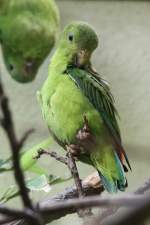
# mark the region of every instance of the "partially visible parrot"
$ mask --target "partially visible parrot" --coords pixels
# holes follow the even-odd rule
[[[21,153],[20,158],[20,164],[23,171],[29,171],[39,174],[48,174],[45,169],[44,169],[38,165],[37,164],[38,159],[34,158],[38,155],[38,151],[41,149],[47,149],[53,142],[52,138],[50,137],[40,143],[35,145],[29,149],[22,152],[24,153]]]
[[[99,74],[92,68],[91,59],[91,55],[98,45],[98,36],[90,25],[82,22],[73,22],[65,28],[60,38],[56,52],[52,58],[49,70],[49,75],[42,88],[38,93],[38,97],[41,107],[43,116],[48,126],[50,132],[58,143],[66,150],[70,149],[71,153],[77,158],[82,161],[90,164],[94,166],[98,172],[104,186],[107,191],[113,193],[117,192],[119,190],[124,191],[127,186],[127,180],[125,174],[127,171],[127,165],[131,169],[127,156],[121,142],[121,138],[119,128],[117,121],[117,112],[114,105],[114,100],[107,82],[99,76]]]
[[[52,138],[53,137],[50,137],[28,149],[23,150],[20,154],[20,161],[21,169],[24,171],[30,171],[40,175],[44,174],[48,176],[48,172],[43,168],[38,165],[38,158],[36,158],[40,149],[46,149],[50,147],[53,143],[54,142]],[[13,170],[12,163],[12,157],[10,157],[4,160],[0,160],[2,161],[0,168],[0,173],[9,171]]]
[[[40,66],[51,50],[54,46],[59,28],[59,12],[54,0],[0,0],[0,42],[2,47],[2,51],[5,63],[8,70],[12,78],[21,83],[26,83],[32,81],[35,77]]]

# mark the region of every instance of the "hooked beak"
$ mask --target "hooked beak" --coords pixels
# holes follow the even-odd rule
[[[81,50],[75,55],[74,62],[75,66],[79,67],[79,68],[83,67],[88,63],[89,63],[90,58],[91,54],[86,50]]]

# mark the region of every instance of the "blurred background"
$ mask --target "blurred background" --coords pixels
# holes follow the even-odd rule
[[[56,0],[60,10],[61,18],[61,30],[69,21],[78,20],[86,21],[94,27],[99,37],[100,43],[98,48],[93,55],[93,64],[102,77],[108,80],[111,85],[111,89],[116,100],[116,106],[120,115],[120,124],[123,142],[131,163],[133,171],[127,174],[129,186],[128,192],[134,190],[148,178],[150,174],[150,80],[150,2],[142,1],[94,1]],[[48,66],[52,53],[51,53],[42,66],[35,81],[26,85],[19,84],[12,80],[5,68],[2,57],[0,57],[0,65],[2,73],[2,78],[7,94],[9,97],[15,123],[17,133],[19,137],[29,128],[34,128],[35,132],[31,135],[26,144],[26,148],[30,147],[48,137],[48,131],[46,126],[42,119],[40,108],[36,99],[36,91],[40,89],[47,76]],[[66,167],[52,159],[45,158],[40,160],[40,164],[45,168],[49,170],[49,172],[59,176],[65,176],[70,175]],[[46,198],[62,190],[74,182],[71,180],[64,183],[52,186],[52,191],[48,193],[40,192],[30,193],[35,200]],[[7,158],[10,154],[8,143],[3,131],[0,126],[0,143],[1,147],[0,158]],[[0,178],[0,191],[1,193],[10,185],[14,184],[12,173],[3,173]],[[75,215],[71,215],[52,223],[53,225],[60,224],[70,224],[70,219],[73,224],[81,224],[80,219]],[[81,163],[78,163],[80,173],[82,178],[86,177],[91,172],[95,170],[93,168]],[[12,206],[20,204],[19,197],[7,203]],[[51,147],[52,150],[60,149],[56,144]],[[28,176],[32,176],[30,173]]]

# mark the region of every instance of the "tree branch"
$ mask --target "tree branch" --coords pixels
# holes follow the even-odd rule
[[[148,199],[141,203],[137,203],[136,207],[133,209],[127,210],[122,216],[118,218],[114,218],[110,220],[107,223],[106,221],[101,225],[122,225],[133,224],[140,225],[144,223],[147,218],[150,218],[150,197],[145,197]],[[97,223],[97,225],[99,224],[100,225],[101,223]]]
[[[23,174],[20,165],[19,156],[19,152],[25,141],[31,132],[31,130],[25,133],[25,135],[20,139],[22,140],[18,141],[15,131],[14,125],[10,108],[9,109],[9,104],[7,96],[6,96],[2,85],[1,78],[0,80],[0,104],[2,112],[3,117],[1,120],[1,125],[5,131],[6,134],[8,138],[12,153],[12,157],[14,172],[14,176],[17,184],[19,188],[19,191],[21,196],[22,202],[24,206],[25,211],[29,211],[34,209],[32,202],[29,197],[28,192],[25,185],[24,175]],[[32,215],[30,212],[31,215],[28,215],[27,220],[28,218],[28,222],[31,221],[33,221],[29,223],[34,225],[41,224],[41,219],[39,215],[35,213],[37,212],[36,211],[32,211]],[[33,217],[35,217],[34,221],[33,218]],[[36,218],[35,216],[36,214]]]
[[[46,223],[47,223],[60,218],[71,213],[73,213],[77,212],[77,208],[99,207],[130,207],[130,211],[131,209],[132,208],[136,208],[138,204],[139,205],[149,204],[150,200],[150,196],[145,196],[138,194],[125,194],[120,196],[118,195],[106,197],[96,196],[89,196],[84,198],[74,199],[78,195],[77,191],[75,187],[69,189],[67,189],[62,193],[61,193],[46,201],[41,202],[40,205],[40,211]],[[84,193],[87,195],[93,195],[100,193],[104,190],[102,185],[101,184],[99,188],[94,188],[86,184],[86,185],[83,184]],[[13,224],[13,225],[23,225],[25,222],[24,220],[20,220]],[[150,185],[148,180],[147,185],[147,186],[144,187],[145,191],[150,190]],[[11,222],[9,225],[12,225],[12,224]]]
[[[84,197],[84,194],[82,188],[82,183],[79,177],[78,169],[77,168],[74,158],[71,153],[70,151],[70,147],[69,146],[65,147],[67,148],[67,156],[69,157],[64,157],[60,156],[55,152],[50,152],[43,149],[39,149],[37,155],[33,158],[38,159],[43,155],[48,155],[53,158],[54,158],[58,161],[68,166],[69,169],[74,179],[76,187],[77,187],[78,195],[80,197]]]
[[[75,186],[69,188],[67,188],[62,192],[47,200],[40,202],[39,206],[41,210],[45,208],[47,209],[48,207],[53,205],[53,204],[57,203],[71,199],[74,199],[78,197],[78,192]],[[55,212],[46,214],[44,212],[42,216],[43,216],[45,222],[48,223],[54,220],[59,219],[64,216],[69,214],[76,213],[77,211],[77,209],[73,207],[72,208],[59,211],[59,213],[58,214],[57,209]],[[85,196],[90,196],[97,195],[101,194],[104,190],[102,184],[95,188],[93,187],[91,187],[91,185],[83,182],[83,188]],[[12,222],[8,224],[10,225],[27,225],[27,224],[24,219],[18,220],[18,219],[14,221],[13,219]],[[1,220],[0,223],[1,225]]]
[[[143,203],[145,204],[137,205],[136,209],[131,210],[125,213],[125,215],[124,215],[116,221],[116,219],[106,222],[104,222],[104,225],[118,225],[135,224],[140,224],[150,216],[149,211],[150,213],[150,201],[146,202]],[[150,190],[150,179],[146,181],[145,184],[144,184],[135,191],[134,190],[134,194],[138,194],[139,195],[143,194],[147,191]],[[117,208],[116,212],[118,210]],[[99,221],[101,221],[100,219]]]
[[[21,147],[22,143],[18,142],[15,132],[14,125],[12,118],[11,113],[9,106],[8,99],[5,94],[3,88],[1,81],[0,82],[0,102],[3,115],[3,117],[1,121],[1,124],[5,131],[9,141],[12,153],[13,163],[14,170],[15,176],[16,181],[19,187],[19,190],[21,194],[24,207],[32,208],[32,205],[28,195],[28,193],[26,189],[23,175],[20,167],[19,160],[19,155],[20,145]],[[21,139],[24,140],[24,139],[25,138]]]
[[[103,224],[107,225],[107,221],[106,223],[105,221],[107,218],[108,220],[110,216],[112,216],[120,209],[120,206],[116,207],[114,207],[110,208],[110,207],[108,208],[99,215],[95,216],[94,217],[91,222],[92,225],[97,225],[101,224],[105,223]],[[146,191],[150,190],[150,179],[148,179],[141,187],[137,188],[138,189],[134,191],[133,194],[138,195],[138,196],[143,195]],[[111,221],[109,223],[108,221],[108,225],[112,224],[111,223],[112,219],[113,218],[111,217]],[[116,220],[113,221],[115,221],[114,224],[116,223]],[[128,224],[127,222],[126,224]],[[138,205],[137,206],[138,208]],[[130,210],[131,212],[131,209]],[[133,211],[134,213],[134,210]]]
[[[33,158],[38,159],[43,155],[49,155],[49,156],[54,158],[58,161],[68,166],[69,169],[74,179],[78,194],[78,197],[85,197],[84,192],[82,188],[82,183],[79,176],[78,170],[76,165],[75,160],[70,150],[70,147],[68,146],[66,146],[67,150],[67,157],[64,157],[60,156],[55,152],[50,152],[43,149],[39,149],[37,155]],[[83,210],[78,209],[78,215],[81,217],[83,217],[87,215],[91,215],[91,210],[89,209],[83,211]]]

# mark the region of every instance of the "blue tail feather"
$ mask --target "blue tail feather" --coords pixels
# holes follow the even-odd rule
[[[112,193],[117,193],[118,188],[117,187],[117,183],[116,182],[112,180],[112,181],[109,180],[98,171],[100,177],[105,189],[109,192]]]
[[[116,153],[115,151],[114,153],[116,164],[117,169],[118,173],[118,179],[114,177],[113,178],[113,173],[112,176],[112,177],[107,178],[107,177],[103,172],[99,171],[98,172],[103,184],[105,189],[109,192],[111,193],[115,193],[119,190],[121,191],[125,191],[125,189],[127,186],[127,182],[123,168],[123,167],[119,159],[117,154]]]

